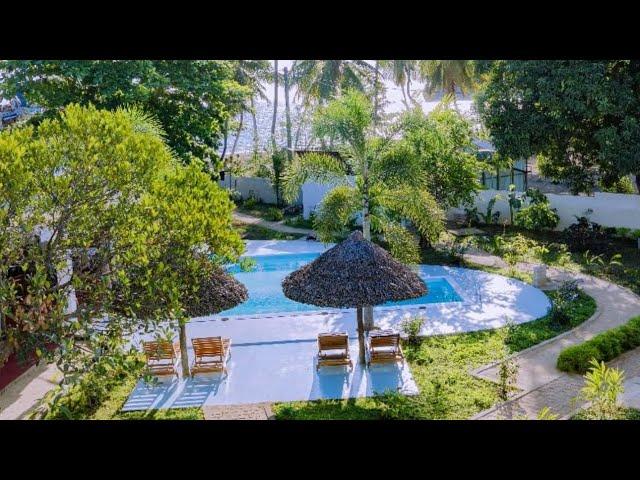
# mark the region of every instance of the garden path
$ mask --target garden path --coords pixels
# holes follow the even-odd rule
[[[563,417],[575,412],[580,406],[580,402],[574,400],[583,384],[582,376],[563,373],[556,368],[556,361],[561,351],[570,346],[584,342],[599,333],[626,323],[630,318],[640,314],[640,298],[629,290],[613,283],[584,274],[551,267],[548,271],[548,278],[555,284],[569,280],[578,280],[583,291],[595,299],[597,308],[593,316],[581,325],[572,330],[513,355],[520,366],[517,385],[523,391],[505,404],[493,407],[476,415],[473,419],[492,419],[513,416],[526,416],[534,419],[542,408],[549,407],[551,411]],[[636,383],[640,383],[640,349],[635,349],[611,363],[619,364],[626,374],[628,385],[632,390]],[[464,256],[466,261],[493,266],[502,266],[503,261],[497,257],[486,254],[472,253]],[[471,372],[477,377],[492,381],[497,379],[497,363],[491,363]],[[521,270],[531,272],[533,264],[519,263],[516,267]],[[629,400],[636,397],[630,394]]]
[[[246,224],[256,225],[265,228],[285,233],[308,235],[314,235],[314,231],[310,229],[291,227],[280,222],[268,221],[248,214],[237,212],[233,212],[233,218],[239,222]]]

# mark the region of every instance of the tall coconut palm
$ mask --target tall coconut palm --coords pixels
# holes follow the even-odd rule
[[[297,87],[297,98],[308,104],[315,101],[321,104],[325,104],[332,99],[337,97],[343,92],[350,89],[364,91],[367,85],[372,83],[375,72],[375,68],[364,60],[295,60],[292,68],[293,80]]]
[[[362,92],[350,91],[319,109],[312,124],[315,136],[335,138],[341,155],[337,158],[326,154],[313,153],[295,157],[284,173],[284,199],[292,200],[296,197],[302,184],[307,181],[329,184],[335,186],[325,197],[316,214],[314,227],[322,241],[329,242],[346,237],[354,227],[357,216],[361,218],[363,236],[371,240],[372,232],[387,243],[392,254],[398,259],[409,262],[419,262],[419,239],[402,223],[403,218],[409,220],[423,237],[434,240],[443,228],[443,214],[432,195],[422,187],[424,183],[419,164],[402,148],[398,149],[392,139],[397,132],[391,131],[382,136],[375,136],[372,104]],[[372,327],[372,317],[364,316],[368,329]],[[355,176],[355,182],[349,182],[348,175]]]
[[[273,112],[271,130],[271,136],[272,152],[275,152],[276,148],[276,143],[275,134],[277,117],[278,101],[279,74],[278,69],[278,60],[274,60],[273,80],[274,88],[274,97]]]
[[[380,65],[385,73],[386,78],[392,80],[396,85],[400,87],[403,97],[403,102],[407,110],[418,105],[417,101],[413,97],[411,91],[411,81],[416,77],[418,61],[414,60],[381,60]]]
[[[456,106],[456,89],[458,89],[464,94],[474,89],[474,62],[469,60],[425,60],[419,62],[419,71],[421,80],[425,81],[424,90],[425,99],[431,99],[436,93],[441,92],[451,96]]]

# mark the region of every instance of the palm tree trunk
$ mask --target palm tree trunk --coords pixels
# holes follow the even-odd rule
[[[638,192],[639,195],[640,193],[640,171],[635,174],[635,179],[636,185]]]
[[[251,99],[251,112],[253,128],[253,150],[254,156],[258,157],[259,145],[259,141],[257,121],[255,109],[255,104],[253,96]]]
[[[234,141],[230,155],[231,159],[233,159],[239,139],[243,126],[243,119],[244,111],[241,111],[240,114],[239,126]]]
[[[359,352],[359,363],[364,364],[366,360],[365,357],[365,345],[364,334],[365,326],[363,322],[363,308],[358,306],[357,311],[357,328],[358,332]]]
[[[291,120],[290,114],[289,91],[289,80],[288,69],[286,66],[284,69],[284,79],[285,101],[285,113],[286,123],[287,145],[287,156],[290,162],[292,158],[292,143]]]
[[[409,104],[407,100],[406,92],[405,91],[404,84],[402,84],[400,85],[403,98],[403,102],[405,106],[405,109],[408,110],[410,109]]]
[[[179,320],[179,340],[180,344],[181,358],[182,374],[184,379],[188,378],[190,374],[189,367],[188,352],[187,347],[186,324],[186,320]]]
[[[374,127],[377,126],[378,120],[379,98],[378,100],[379,90],[379,60],[375,60],[375,73],[374,96]]]
[[[363,235],[366,240],[371,240],[369,201],[369,192],[368,188],[369,184],[368,173],[368,167],[366,159],[364,159],[362,175],[363,176],[364,190],[363,202],[362,221]],[[366,331],[373,329],[374,325],[373,314],[373,306],[363,306],[364,320],[364,328]]]
[[[272,121],[271,130],[271,136],[272,150],[275,151],[276,149],[276,143],[275,134],[277,117],[278,99],[278,86],[279,82],[278,73],[278,60],[274,60],[274,104]]]
[[[221,162],[224,160],[227,148],[228,140],[228,122],[229,124],[228,117],[225,121],[224,127],[223,138],[223,149],[220,158]]]
[[[410,101],[413,106],[418,106],[418,102],[412,97],[411,92],[411,79],[409,75],[409,72],[407,72],[407,78],[406,83],[407,95]]]

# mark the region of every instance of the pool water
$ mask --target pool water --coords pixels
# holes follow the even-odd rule
[[[286,312],[299,312],[325,310],[329,309],[296,302],[285,297],[282,291],[281,282],[290,273],[318,257],[319,253],[292,254],[253,256],[256,264],[252,271],[243,272],[237,264],[232,266],[227,270],[247,287],[249,296],[247,301],[231,309],[224,311],[221,315],[247,315]],[[452,302],[459,302],[463,300],[444,277],[428,277],[423,272],[419,272],[426,284],[428,291],[427,295],[413,299],[394,302],[389,302],[382,306],[411,305]]]

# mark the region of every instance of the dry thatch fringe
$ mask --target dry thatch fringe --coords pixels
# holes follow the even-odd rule
[[[282,283],[285,296],[295,301],[325,307],[350,308],[420,297],[427,293],[426,285],[410,268],[394,259],[386,250],[365,239],[360,231],[355,231],[346,240],[324,253],[314,261],[287,276]]]
[[[195,299],[190,302],[185,302],[186,313],[191,317],[210,315],[232,308],[248,299],[248,293],[246,287],[240,282],[220,268],[215,268],[213,274],[200,284],[198,292]]]

